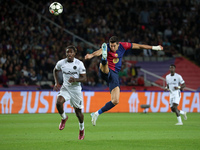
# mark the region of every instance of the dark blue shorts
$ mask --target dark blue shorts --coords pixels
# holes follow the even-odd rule
[[[109,69],[109,73],[108,74],[104,73],[99,69],[99,74],[102,79],[106,81],[109,87],[110,93],[115,87],[119,86],[117,87],[120,87],[119,77],[118,73],[114,72],[113,70]]]

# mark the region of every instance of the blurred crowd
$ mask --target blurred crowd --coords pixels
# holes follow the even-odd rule
[[[58,1],[63,5],[64,9],[63,14],[56,16],[50,14],[48,8],[52,1],[48,2],[36,0],[32,1],[21,0],[22,3],[31,8],[34,12],[22,6],[14,0],[2,0],[0,4],[0,83],[6,87],[10,81],[17,85],[34,85],[41,81],[53,81],[52,71],[57,61],[65,57],[65,47],[74,43],[78,50],[77,57],[83,61],[87,69],[88,82],[85,84],[93,86],[105,84],[102,80],[98,78],[98,66],[101,58],[95,58],[88,61],[84,61],[84,57],[87,53],[91,53],[97,49],[87,45],[79,40],[74,41],[73,37],[63,31],[66,29],[99,47],[103,42],[107,42],[112,35],[117,35],[122,41],[133,42],[142,44],[157,45],[163,45],[164,51],[160,52],[149,50],[141,50],[127,51],[126,55],[132,55],[150,57],[173,57],[181,54],[186,57],[193,60],[200,65],[200,12],[200,0],[125,0],[121,1],[117,0],[98,0],[94,1],[82,0],[76,0]],[[139,67],[133,65],[129,68],[126,62],[123,62],[122,69],[119,74],[122,85],[144,85],[144,80],[142,76],[138,77],[137,71]],[[58,28],[46,20],[36,13],[38,13],[52,21],[60,25],[62,29]]]

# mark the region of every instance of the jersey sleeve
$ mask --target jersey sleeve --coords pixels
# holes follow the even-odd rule
[[[80,62],[80,66],[79,71],[80,74],[86,74],[86,70],[84,65],[83,62]]]
[[[61,61],[58,61],[55,67],[56,70],[61,70]]]
[[[126,42],[121,42],[121,45],[125,48],[123,49],[127,50],[132,48],[132,43]]]
[[[179,75],[179,80],[180,84],[186,83],[185,82],[182,77],[183,76]]]

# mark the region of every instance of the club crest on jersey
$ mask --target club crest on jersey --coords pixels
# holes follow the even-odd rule
[[[114,62],[115,64],[119,62],[119,58],[114,58],[113,60],[113,64]]]
[[[115,57],[118,57],[118,54],[116,52]]]
[[[73,66],[73,69],[76,70],[77,68],[77,66]]]

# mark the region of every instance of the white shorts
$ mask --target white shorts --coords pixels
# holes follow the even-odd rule
[[[174,97],[170,96],[170,107],[174,106],[173,105],[173,103],[175,103],[179,105],[180,99],[182,97],[176,96],[172,96]]]
[[[62,87],[60,91],[57,96],[62,96],[65,100],[66,101],[70,100],[70,105],[75,108],[83,109],[84,108],[83,101],[83,96],[81,91],[81,87],[79,88],[80,87],[76,88],[71,88],[67,89],[63,87]]]

